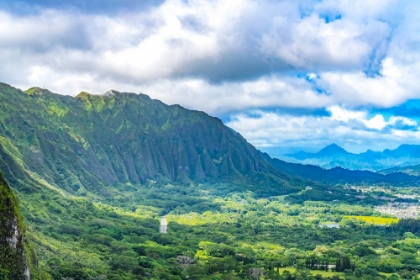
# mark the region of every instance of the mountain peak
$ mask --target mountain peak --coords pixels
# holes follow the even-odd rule
[[[34,87],[30,88],[28,90],[24,91],[27,95],[36,96],[43,96],[45,92],[50,92],[46,89],[45,89],[38,87]]]
[[[303,160],[311,158],[317,158],[328,157],[339,154],[349,154],[346,150],[334,143],[325,147],[316,153],[310,153],[302,151],[292,154],[285,154],[285,156],[297,159],[298,160]]]
[[[317,155],[324,155],[322,156],[337,154],[348,154],[348,152],[346,150],[334,143],[325,147],[318,152]]]

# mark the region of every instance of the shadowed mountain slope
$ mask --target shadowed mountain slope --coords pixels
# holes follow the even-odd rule
[[[304,182],[273,168],[262,159],[258,151],[239,134],[224,126],[221,121],[202,112],[185,109],[178,105],[169,106],[142,94],[122,93],[111,91],[103,95],[93,95],[83,92],[76,97],[64,96],[52,93],[45,89],[33,88],[25,92],[5,84],[0,84],[0,154],[5,166],[1,166],[8,177],[19,185],[19,180],[44,180],[53,187],[78,195],[93,194],[106,198],[115,195],[114,188],[128,188],[155,180],[162,182],[177,182],[183,184],[194,182],[222,182],[244,185],[261,194],[273,195],[297,191],[306,186]]]

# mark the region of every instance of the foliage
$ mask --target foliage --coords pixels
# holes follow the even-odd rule
[[[183,185],[193,183],[227,184],[233,189],[250,190],[261,196],[283,195],[303,189],[307,183],[303,180],[293,177],[273,168],[262,159],[258,151],[241,136],[227,127],[218,119],[201,112],[184,109],[178,105],[169,106],[142,94],[121,93],[114,91],[102,96],[96,96],[84,92],[75,97],[54,94],[44,89],[32,88],[25,92],[0,83],[0,156],[3,160],[0,169],[7,171],[6,178],[17,188],[31,188],[26,184],[22,184],[18,181],[42,180],[54,189],[58,189],[72,195],[88,197],[90,199],[116,203],[125,196],[136,198],[136,190],[139,185],[165,185],[172,182]],[[30,189],[22,190],[30,193]]]
[[[364,222],[369,223],[376,225],[390,225],[396,223],[398,223],[399,220],[396,218],[379,217],[371,216],[344,216],[344,220],[345,219],[359,220]]]
[[[404,220],[390,226],[378,226],[347,219],[339,228],[322,228],[317,224],[328,222],[340,222],[344,216],[365,216],[374,214],[372,207],[331,202],[306,202],[301,205],[289,205],[281,196],[262,200],[251,193],[237,193],[225,196],[207,194],[205,205],[201,212],[190,212],[195,206],[184,206],[183,211],[173,211],[167,215],[168,234],[159,234],[159,209],[148,208],[143,214],[136,209],[116,207],[100,203],[91,203],[88,199],[67,197],[40,188],[37,192],[31,194],[19,193],[29,228],[28,237],[39,255],[39,270],[49,274],[55,279],[62,277],[72,277],[76,279],[93,279],[105,274],[108,279],[184,279],[205,279],[210,276],[214,279],[256,279],[257,274],[260,279],[310,279],[316,277],[323,279],[334,277],[356,277],[360,274],[378,279],[382,277],[380,273],[401,273],[405,276],[418,270],[417,253],[420,243],[415,234],[406,234]],[[166,192],[171,192],[172,187],[155,190],[162,195]],[[328,274],[320,271],[321,265],[328,265]],[[288,268],[290,275],[279,269],[281,267]],[[289,266],[296,266],[299,270],[292,270]],[[309,275],[303,268],[310,268]],[[211,184],[205,187],[211,191]]]
[[[15,196],[5,181],[2,174],[0,174],[0,279],[25,279],[25,271],[27,268],[31,259],[26,259],[25,249],[26,245],[24,239],[25,229]],[[27,250],[29,255],[31,250]]]
[[[418,220],[400,221],[389,226],[379,226],[352,219],[343,219],[344,216],[378,216],[372,206],[378,203],[373,194],[360,199],[361,192],[357,189],[323,184],[294,177],[265,162],[259,153],[238,134],[225,127],[218,119],[177,106],[168,106],[147,96],[112,92],[101,97],[82,93],[75,98],[56,95],[46,90],[34,88],[24,93],[1,83],[0,88],[0,167],[17,195],[27,228],[28,257],[33,260],[38,259],[38,268],[33,269],[33,279],[338,279],[381,279],[389,276],[407,279],[416,275],[420,269],[417,253],[420,248]],[[168,222],[168,234],[159,234],[159,217],[165,214]],[[10,277],[10,270],[1,268],[0,277]],[[332,224],[340,226],[332,228],[319,225]],[[380,273],[395,273],[385,277]]]

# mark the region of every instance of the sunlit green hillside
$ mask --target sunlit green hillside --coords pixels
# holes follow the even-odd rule
[[[0,88],[0,169],[15,192],[27,229],[26,239],[37,254],[31,254],[34,261],[33,279],[46,280],[79,279],[334,279],[345,277],[349,279],[410,279],[420,272],[419,244],[420,222],[403,219],[388,226],[379,226],[359,220],[345,219],[344,216],[389,217],[374,210],[375,205],[385,205],[391,200],[406,203],[417,203],[415,194],[408,199],[400,197],[396,188],[388,193],[340,184],[338,179],[331,184],[326,180],[322,183],[296,177],[300,173],[272,163],[237,133],[228,128],[218,119],[196,111],[187,110],[177,105],[169,106],[145,96],[112,91],[100,97],[83,92],[76,97],[61,96],[39,88],[33,88],[25,92],[1,83]],[[160,218],[166,217],[168,233],[160,233]],[[411,189],[404,191],[416,193]]]

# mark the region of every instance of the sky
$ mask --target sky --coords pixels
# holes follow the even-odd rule
[[[408,0],[168,0],[93,0],[89,1],[75,0],[60,1],[52,0],[0,0],[0,81],[25,90],[33,86],[46,88],[55,93],[76,96],[81,90],[99,95],[111,89],[126,92],[143,93],[169,104],[179,104],[190,109],[200,110],[222,119],[226,125],[237,131],[256,147],[273,155],[300,150],[315,151],[333,142],[352,152],[395,148],[401,144],[420,144],[420,20],[420,1]]]

